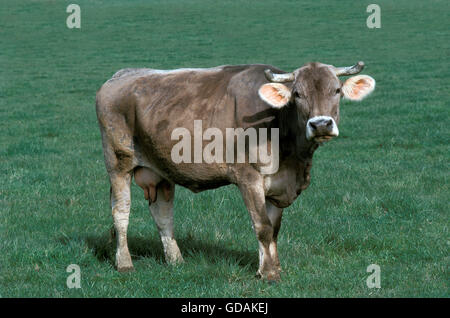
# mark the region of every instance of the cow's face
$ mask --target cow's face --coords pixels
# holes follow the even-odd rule
[[[275,108],[281,108],[293,103],[297,109],[298,117],[298,124],[307,140],[321,143],[339,135],[339,131],[338,127],[339,121],[339,103],[341,98],[345,98],[357,101],[361,100],[372,92],[375,87],[375,80],[369,76],[365,75],[361,75],[350,77],[343,84],[338,78],[339,75],[347,75],[354,74],[362,70],[364,64],[361,62],[352,67],[344,68],[335,68],[334,66],[317,63],[309,63],[298,69],[292,73],[284,74],[273,74],[267,70],[266,75],[269,79],[278,83],[272,83],[264,84],[259,90],[260,97],[270,105]],[[292,81],[293,83],[291,90],[280,82]]]

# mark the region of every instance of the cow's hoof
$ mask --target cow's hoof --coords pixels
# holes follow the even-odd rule
[[[170,265],[176,265],[184,262],[184,261],[179,248],[174,238],[162,237],[163,246],[164,248],[165,258],[166,262]]]
[[[271,284],[275,284],[281,281],[281,277],[279,273],[277,272],[272,273],[268,274],[265,278],[266,281]]]
[[[168,255],[165,256],[166,263],[173,266],[178,265],[184,263],[184,260],[180,252],[178,250],[178,253],[176,253]]]
[[[132,266],[125,266],[121,267],[117,267],[117,271],[121,273],[132,272],[134,271],[134,267]]]
[[[275,271],[266,272],[262,272],[258,271],[256,275],[256,277],[268,282],[270,284],[275,284],[281,281],[281,277],[279,272]]]
[[[129,272],[134,270],[134,269],[130,253],[129,253],[128,249],[121,249],[123,250],[118,249],[116,253],[116,260],[115,264],[118,271],[121,272]]]
[[[166,259],[166,263],[171,266],[174,266],[179,265],[185,262],[184,261],[184,260],[181,256],[180,258],[172,259]]]

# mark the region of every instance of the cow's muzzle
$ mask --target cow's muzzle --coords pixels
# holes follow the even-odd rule
[[[338,136],[339,132],[338,128],[333,118],[328,116],[315,116],[317,117],[310,118],[307,123],[306,130],[306,140],[313,140],[317,142],[322,142],[327,141],[334,137]]]

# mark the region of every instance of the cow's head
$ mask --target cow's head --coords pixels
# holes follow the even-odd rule
[[[299,124],[302,129],[307,140],[321,143],[339,135],[338,125],[339,121],[339,104],[341,97],[354,101],[360,101],[371,93],[375,87],[375,81],[372,77],[365,75],[358,75],[350,77],[344,83],[339,80],[338,76],[353,75],[359,73],[364,67],[364,62],[359,62],[355,65],[350,67],[339,67],[318,63],[309,63],[291,73],[275,74],[268,68],[265,72],[266,78],[272,82],[262,85],[259,89],[259,96],[272,107],[280,109],[288,105],[295,105],[298,115]],[[293,82],[291,89],[281,83]]]

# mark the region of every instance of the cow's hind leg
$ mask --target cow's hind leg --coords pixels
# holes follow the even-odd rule
[[[133,270],[133,266],[127,243],[127,230],[129,221],[130,207],[131,203],[130,192],[131,174],[127,173],[120,175],[114,174],[110,175],[111,189],[111,194],[110,198],[116,238],[117,240],[116,263],[117,270],[120,272],[124,272]]]
[[[101,127],[105,160],[105,164],[109,175],[111,188],[110,189],[110,201],[117,244],[116,258],[115,262],[118,272],[124,272],[133,270],[133,266],[127,243],[127,233],[131,203],[131,197],[130,190],[133,167],[133,153],[131,136],[126,129],[120,126],[121,119],[120,117],[113,120],[119,127],[115,129]]]
[[[141,167],[135,170],[135,181],[144,191],[145,196],[149,203],[149,209],[158,229],[163,246],[166,260],[168,264],[175,264],[183,262],[182,256],[176,241],[174,238],[173,219],[173,203],[174,199],[175,185],[163,179],[158,175],[149,169]]]
[[[149,204],[150,210],[153,218],[157,226],[163,246],[166,260],[168,264],[175,264],[183,262],[182,256],[176,241],[174,238],[173,221],[173,206],[175,185],[163,180],[157,187],[157,194],[156,201]]]

